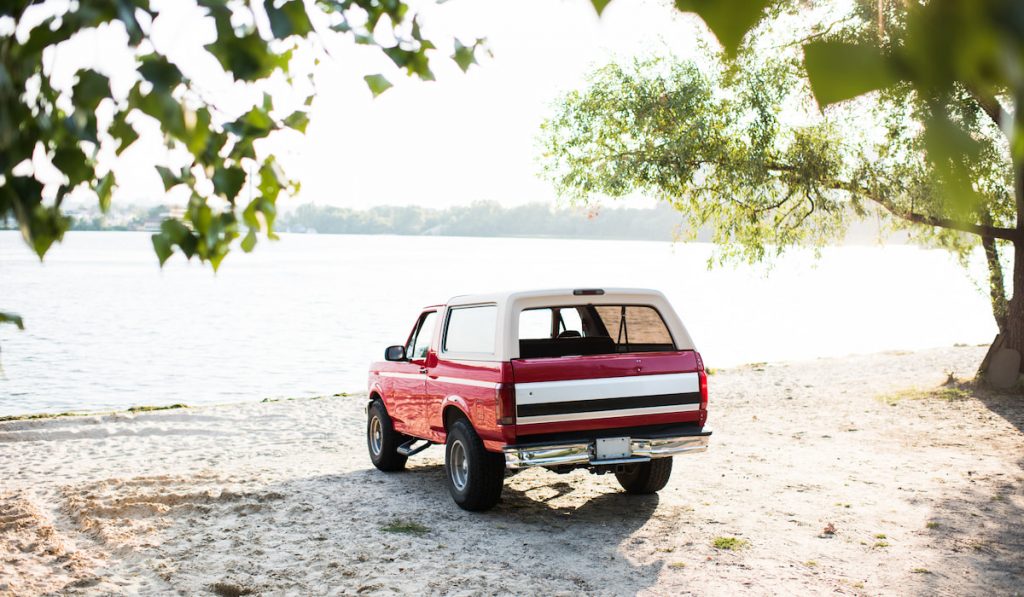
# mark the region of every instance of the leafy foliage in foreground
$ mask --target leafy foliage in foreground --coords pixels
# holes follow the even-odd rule
[[[283,129],[304,132],[309,119],[304,107],[288,113],[277,112],[269,94],[241,113],[225,113],[187,73],[187,65],[175,64],[150,36],[161,15],[147,0],[84,0],[68,3],[15,0],[0,3],[0,219],[14,218],[24,239],[41,258],[62,237],[70,223],[60,206],[69,193],[87,190],[95,194],[101,209],[107,210],[119,183],[101,155],[122,153],[139,138],[141,129],[157,125],[170,154],[181,158],[153,165],[167,190],[183,186],[191,195],[183,218],[166,218],[152,243],[162,265],[175,251],[210,263],[216,269],[239,237],[243,251],[252,251],[260,234],[273,240],[277,198],[294,193],[297,187],[272,156],[260,152],[258,142]],[[377,49],[409,75],[432,81],[430,58],[437,46],[422,34],[417,14],[403,0],[265,0],[261,1],[197,0],[216,37],[203,48],[238,85],[258,88],[273,77],[286,81],[298,93],[291,70],[292,53],[302,44],[324,53],[326,37],[338,35]],[[134,59],[136,76],[127,90],[116,90],[108,74],[88,68],[78,70],[69,83],[54,75],[54,55],[86,30],[127,38],[125,53]],[[455,39],[453,59],[463,71],[473,64],[482,39],[466,46]],[[61,172],[60,182],[47,185],[37,174],[40,162]],[[382,74],[367,75],[365,79],[374,96],[391,86]],[[0,320],[20,324],[20,319],[7,313]],[[373,36],[389,31],[387,43]]]

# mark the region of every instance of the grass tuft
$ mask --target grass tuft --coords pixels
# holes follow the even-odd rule
[[[714,538],[712,544],[714,548],[724,550],[732,550],[734,551],[743,549],[749,546],[749,541],[734,537],[727,537],[721,536]]]
[[[429,528],[421,524],[414,521],[409,521],[397,519],[384,526],[380,529],[385,532],[419,535],[423,535],[430,532]]]
[[[928,569],[924,568],[913,568],[911,572],[915,574],[929,574],[931,573]]]
[[[126,410],[131,413],[158,411],[167,410],[188,408],[187,404],[180,403],[176,404],[161,406],[134,406]]]
[[[947,385],[930,389],[923,389],[913,388],[877,396],[878,400],[887,405],[894,406],[905,400],[923,400],[930,399],[950,402],[968,399],[973,396],[970,386],[966,384],[959,385]]]
[[[930,521],[925,524],[926,528],[932,530],[940,528],[940,523],[934,521]]]

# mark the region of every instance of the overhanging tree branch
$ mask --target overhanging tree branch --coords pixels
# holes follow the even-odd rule
[[[893,214],[913,222],[950,229],[973,234],[983,237],[1000,239],[1014,242],[1024,240],[1024,236],[1017,229],[1009,229],[992,226],[979,225],[938,217],[912,213],[901,214],[896,212],[891,212]]]
[[[886,200],[867,193],[861,193],[866,197],[883,207],[892,215],[911,222],[939,227],[977,235],[986,238],[992,238],[1006,240],[1012,242],[1024,242],[1024,233],[1016,229],[1003,228],[991,225],[982,225],[955,220],[948,218],[933,216],[901,210]]]

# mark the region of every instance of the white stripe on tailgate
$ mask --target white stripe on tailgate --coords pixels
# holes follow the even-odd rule
[[[658,407],[625,409],[615,410],[546,415],[516,418],[516,425],[526,425],[530,424],[581,420],[602,419],[616,417],[697,411],[700,404],[683,404]]]
[[[644,375],[622,377],[559,381],[515,383],[516,404],[535,404],[584,400],[699,392],[699,380],[697,372],[692,373]],[[654,409],[644,409],[652,413]]]

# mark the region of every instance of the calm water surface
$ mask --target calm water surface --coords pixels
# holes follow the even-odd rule
[[[833,248],[817,262],[809,252],[792,252],[769,270],[744,266],[706,270],[709,245],[654,242],[315,235],[284,235],[281,243],[262,243],[253,255],[231,254],[218,273],[176,255],[161,272],[146,233],[73,232],[39,264],[16,232],[0,231],[0,309],[21,313],[28,329],[0,326],[0,415],[73,410],[94,410],[174,403],[202,404],[363,390],[368,362],[381,356],[386,345],[403,342],[421,306],[442,302],[452,295],[504,289],[621,286],[653,287],[664,291],[683,319],[710,368],[757,361],[787,360],[990,341],[995,332],[985,295],[947,253],[904,246]]]

